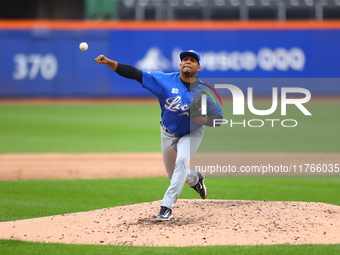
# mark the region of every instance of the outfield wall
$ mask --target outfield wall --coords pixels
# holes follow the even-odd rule
[[[340,76],[340,25],[340,21],[268,22],[147,22],[140,23],[130,22],[43,21],[0,21],[0,47],[1,51],[0,74],[0,97],[118,97],[151,96],[151,93],[141,87],[137,82],[120,77],[107,67],[96,65],[93,59],[101,53],[120,62],[131,64],[143,70],[158,70],[168,72],[178,71],[179,59],[178,54],[183,50],[194,49],[202,54],[202,69],[198,76],[204,78],[284,78],[336,78]],[[340,95],[340,85],[315,82],[309,82],[300,85],[320,95]],[[78,44],[84,40],[90,45],[86,52],[79,51]],[[271,89],[254,90],[254,94],[265,95],[271,94]]]

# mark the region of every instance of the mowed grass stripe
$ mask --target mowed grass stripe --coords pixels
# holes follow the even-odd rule
[[[160,151],[159,123],[160,117],[160,111],[157,105],[54,105],[49,106],[0,106],[0,153],[60,152],[153,152]],[[201,147],[203,151],[261,152],[340,152],[340,137],[338,133],[340,129],[340,121],[338,117],[340,110],[340,104],[313,104],[306,106],[313,116],[304,116],[301,111],[294,106],[289,106],[287,110],[287,116],[281,116],[279,110],[270,116],[256,116],[247,111],[245,116],[231,116],[231,104],[226,104],[224,118],[230,122],[218,128],[205,128],[205,138]],[[252,119],[261,119],[266,124],[262,127],[254,128],[237,124],[230,127],[231,118],[235,122],[247,122]],[[298,126],[293,128],[284,127],[279,123],[285,119],[294,119],[298,122]],[[257,108],[262,109],[270,108],[269,104],[258,104]],[[275,127],[271,127],[271,122],[264,119],[280,119],[274,122]],[[259,125],[259,122],[252,122],[252,125]],[[294,123],[285,122],[288,126]]]
[[[151,178],[96,179],[90,180],[34,180],[0,181],[0,192],[2,196],[0,202],[0,221],[6,221],[84,211],[145,202],[161,200],[170,181],[165,177]],[[209,189],[209,199],[246,200],[291,201],[300,201],[321,202],[340,205],[340,178],[206,178],[206,184]],[[198,194],[186,185],[179,197],[185,199],[198,199]]]

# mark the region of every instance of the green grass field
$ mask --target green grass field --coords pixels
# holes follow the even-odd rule
[[[157,106],[134,106],[92,105],[89,106],[0,106],[0,153],[52,152],[106,152],[137,151],[159,151],[158,136],[154,134],[159,132],[158,123],[160,114]]]
[[[339,133],[340,127],[340,120],[339,116],[340,108],[340,103],[338,104],[311,104],[306,106],[313,116],[306,116],[294,106],[287,107],[287,116],[281,116],[279,110],[269,116],[257,116],[247,111],[245,116],[232,116],[232,114],[230,106],[226,106],[225,114],[224,118],[230,121],[218,128],[205,128],[205,137],[200,149],[206,151],[257,152],[340,152],[340,137]],[[295,119],[299,124],[295,127],[282,127],[281,122],[286,119]],[[248,120],[259,119],[264,123],[263,127],[249,127]],[[260,104],[258,109],[269,109],[270,105]],[[245,120],[246,125],[240,124],[236,124],[231,127],[231,119],[235,122],[241,123]],[[252,121],[249,125],[261,125],[260,121]],[[266,119],[276,119],[281,121],[273,121],[274,128],[271,121],[266,121]],[[294,125],[294,123],[287,121],[283,125]]]
[[[76,106],[0,106],[0,153],[53,152],[158,152],[160,147],[159,128],[160,111],[158,105],[140,105],[136,106],[118,105],[81,105]],[[340,152],[340,120],[339,116],[340,104],[310,104],[307,109],[314,115],[305,117],[296,107],[287,108],[288,116],[282,116],[278,113],[269,116],[255,116],[246,112],[245,116],[231,117],[230,105],[225,106],[225,119],[237,121],[256,119],[294,119],[298,121],[298,126],[293,128],[282,127],[279,123],[273,128],[268,122],[262,128],[253,128],[236,125],[232,128],[228,125],[223,125],[218,128],[205,128],[206,135],[201,148],[208,151],[217,150],[236,152],[257,152],[261,151],[268,152]],[[265,110],[268,105],[260,105]]]
[[[6,221],[90,210],[143,202],[160,200],[168,184],[168,180],[164,178],[133,178],[127,179],[65,180],[40,180],[0,181],[0,193],[3,194],[0,203],[0,221]],[[280,179],[226,178],[213,178],[206,181],[209,188],[209,199],[224,199],[294,201],[312,201],[329,203],[340,205],[339,191],[340,179],[312,179],[308,178]],[[27,254],[151,254],[169,254],[174,252],[182,254],[190,254],[194,251],[198,254],[223,254],[228,253],[239,254],[335,254],[340,251],[340,245],[299,245],[245,246],[196,247],[192,248],[132,247],[83,245],[46,244],[2,240],[0,244],[0,254],[22,254],[23,250]],[[189,187],[185,187],[180,198],[193,198],[197,199],[197,195]]]
[[[116,105],[75,105],[73,106],[0,106],[0,153],[79,152],[109,152],[160,151],[158,122],[160,113],[157,105],[120,106]],[[135,179],[56,180],[40,180],[0,181],[0,221],[5,221],[76,212],[150,201],[161,200],[169,181],[165,178],[139,178]],[[298,111],[293,110],[286,118],[299,120],[299,126],[295,128],[272,128],[266,127],[253,129],[240,127],[230,128],[223,126],[217,129],[206,129],[206,137],[212,137],[203,147],[211,150],[212,146],[208,143],[215,140],[214,136],[227,139],[228,145],[216,149],[225,151],[330,152],[340,152],[340,137],[337,133],[340,129],[340,104],[312,104],[307,107],[313,116],[304,116]],[[207,180],[210,199],[270,200],[291,201],[307,201],[322,202],[340,205],[340,178],[293,178],[212,178]],[[0,254],[175,254],[340,254],[340,245],[282,245],[260,246],[222,246],[200,247],[166,248],[50,244],[0,240]],[[187,186],[183,191],[180,198],[198,198]],[[244,119],[255,118],[248,113]],[[275,115],[270,118],[282,118],[282,116]]]

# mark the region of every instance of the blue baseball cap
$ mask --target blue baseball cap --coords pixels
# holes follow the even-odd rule
[[[195,58],[197,60],[199,65],[200,65],[201,57],[199,53],[193,50],[189,50],[187,51],[181,52],[180,55],[180,60],[182,61],[183,58],[187,56],[191,56]]]

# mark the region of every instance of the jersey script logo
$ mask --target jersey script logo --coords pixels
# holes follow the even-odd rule
[[[176,112],[180,110],[185,111],[187,111],[189,109],[189,105],[187,104],[182,104],[182,100],[181,96],[178,96],[174,98],[168,98],[165,100],[166,102],[165,106],[164,104],[165,109],[170,110],[168,111]]]

